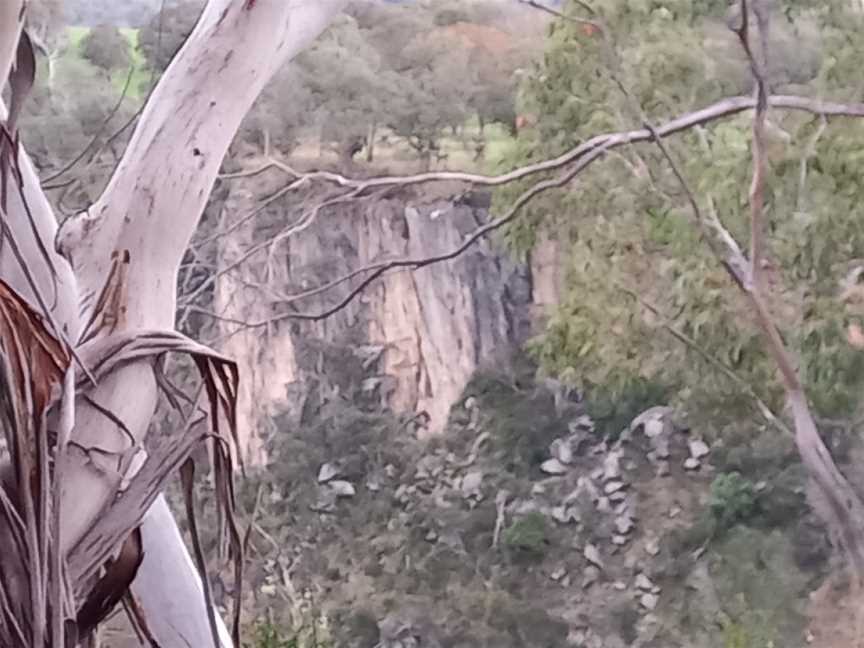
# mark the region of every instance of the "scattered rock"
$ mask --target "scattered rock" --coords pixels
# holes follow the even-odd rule
[[[671,407],[665,406],[658,406],[650,408],[642,413],[633,420],[630,426],[630,431],[637,431],[641,426],[645,435],[651,438],[663,433],[670,426],[669,419],[673,411]]]
[[[393,498],[399,502],[404,503],[408,500],[407,493],[408,488],[407,484],[401,484],[394,493]]]
[[[602,513],[608,513],[612,512],[612,509],[609,498],[605,497],[600,497],[597,502],[597,510]]]
[[[598,568],[602,569],[604,565],[600,556],[599,550],[594,545],[589,543],[585,547],[583,553],[584,557],[592,564]]]
[[[655,538],[649,538],[645,543],[645,550],[650,556],[655,557],[660,553],[659,541]]]
[[[659,477],[666,477],[671,474],[670,470],[670,466],[668,461],[661,461],[657,463],[656,476]]]
[[[689,449],[691,457],[692,457],[698,460],[708,455],[710,451],[709,447],[702,439],[694,439],[689,442]]]
[[[682,511],[681,507],[676,505],[672,507],[669,511],[669,517],[673,519],[680,515]]]
[[[635,582],[635,586],[640,590],[647,592],[652,592],[655,587],[654,583],[643,573],[639,573],[636,577]]]
[[[620,481],[613,481],[606,483],[603,490],[608,495],[615,493],[625,488],[625,483]]]
[[[483,473],[480,471],[470,471],[463,478],[460,487],[461,492],[464,498],[478,497],[482,495],[481,489],[483,478]]]
[[[581,521],[581,517],[578,508],[571,506],[562,505],[554,507],[551,511],[551,516],[557,521],[563,524],[567,524],[571,522],[575,522],[577,523]]]
[[[651,419],[645,423],[643,428],[645,435],[650,438],[654,438],[662,434],[665,429],[665,427],[662,420],[656,419]]]
[[[561,581],[565,577],[567,573],[566,569],[563,565],[559,565],[550,575],[551,579],[556,582]]]
[[[600,570],[595,566],[588,566],[583,573],[583,577],[582,588],[587,589],[591,587],[595,583],[596,583],[600,576]]]
[[[356,495],[356,490],[353,484],[347,481],[341,480],[336,480],[328,483],[330,489],[336,497],[352,497]]]
[[[595,484],[591,480],[584,477],[579,477],[577,481],[577,487],[565,498],[564,503],[567,504],[578,501],[584,497],[593,502],[600,498],[600,494]]]
[[[322,484],[330,481],[339,475],[340,471],[336,465],[328,462],[321,465],[318,474],[318,482]]]
[[[653,439],[653,449],[655,457],[662,460],[670,458],[669,440],[667,436],[663,435],[664,436],[659,436]]]
[[[584,414],[571,421],[569,425],[572,433],[581,430],[591,432],[593,432],[595,427],[592,419],[588,415]]]
[[[688,457],[685,461],[683,465],[686,470],[693,471],[698,470],[701,466],[701,462],[697,459],[693,457]]]
[[[621,476],[621,469],[620,467],[621,451],[612,451],[603,459],[603,480],[607,482],[615,480],[620,480]]]
[[[555,458],[551,458],[543,462],[540,470],[547,474],[554,475],[561,475],[566,473],[568,469],[562,462]]]
[[[432,543],[436,542],[438,538],[438,533],[433,530],[430,529],[427,533],[425,537],[425,540]]]
[[[659,601],[659,599],[657,595],[649,593],[644,593],[640,598],[640,603],[646,610],[653,611],[656,607]]]
[[[615,581],[613,584],[613,588],[619,591],[624,591],[627,587],[625,583],[621,581]]]
[[[615,522],[615,526],[619,534],[625,535],[631,532],[634,526],[633,520],[627,515],[621,515],[616,518]]]
[[[573,459],[573,453],[569,442],[562,439],[556,439],[550,446],[550,453],[553,459],[557,459],[562,464],[569,465]]]
[[[612,543],[617,546],[623,546],[628,542],[628,538],[624,535],[614,534],[612,537]]]
[[[624,502],[627,498],[627,494],[623,491],[618,491],[609,495],[610,501],[617,503]]]

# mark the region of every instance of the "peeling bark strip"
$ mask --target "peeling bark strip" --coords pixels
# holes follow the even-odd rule
[[[225,449],[235,434],[236,367],[189,341],[145,332],[174,329],[176,274],[191,233],[197,225],[223,157],[245,113],[278,67],[306,47],[344,6],[346,0],[210,0],[196,28],[152,94],[122,160],[103,195],[88,213],[65,223],[63,235],[56,237],[57,225],[30,161],[9,130],[3,130],[8,163],[0,178],[7,188],[2,223],[7,244],[0,249],[0,277],[51,324],[55,338],[64,342],[77,339],[84,320],[89,322],[81,350],[96,358],[101,381],[66,378],[81,397],[64,400],[62,445],[89,450],[61,455],[64,488],[56,509],[64,514],[60,548],[70,556],[69,579],[80,595],[133,528],[141,523],[145,557],[132,587],[155,646],[204,646],[210,638],[201,585],[176,524],[159,492],[167,473],[183,462],[195,444],[207,439],[214,442],[218,490],[240,575],[238,535],[234,526],[231,454]],[[214,412],[209,431],[188,430],[160,445],[146,439],[160,380],[153,375],[160,355],[171,350],[195,354]],[[0,589],[0,623],[9,648],[64,644],[61,620],[75,618],[75,610],[45,611],[45,588],[30,596],[22,579]],[[25,520],[0,490],[0,546],[15,549],[0,553],[0,579],[11,580],[24,561],[5,565],[13,552],[28,553],[37,572],[46,553],[45,547],[15,542],[36,514]],[[5,84],[19,48],[26,0],[5,0],[0,3],[0,85]],[[112,476],[94,471],[88,454],[130,443],[137,448],[126,467],[130,474]],[[28,69],[23,51],[12,122],[25,92]],[[229,648],[232,642],[218,618],[221,646]],[[176,156],[177,143],[198,155]],[[38,487],[47,493],[46,471],[40,477]],[[129,250],[129,258],[110,256],[116,250]],[[51,561],[55,573],[64,569],[60,560]],[[52,618],[50,636],[45,632],[47,616]],[[130,340],[129,331],[138,331],[142,339]],[[217,413],[228,419],[228,434]],[[36,450],[45,460],[45,443]],[[78,295],[87,297],[80,312]],[[40,525],[49,519],[39,510]],[[225,97],[226,85],[235,91]]]
[[[148,509],[159,494],[163,482],[179,465],[187,465],[191,452],[199,443],[207,441],[213,443],[214,470],[217,502],[221,517],[225,522],[235,568],[235,602],[233,636],[239,646],[240,600],[242,593],[243,549],[235,518],[235,500],[231,446],[237,444],[236,412],[239,377],[235,362],[174,331],[126,331],[95,339],[80,348],[82,357],[98,383],[120,370],[126,365],[148,360],[156,367],[160,357],[169,352],[182,352],[192,356],[200,372],[210,404],[209,432],[196,432],[194,424],[173,438],[149,446],[142,451],[146,459],[123,477],[123,484],[118,497],[108,503],[99,515],[100,525],[90,529],[72,549],[69,556],[69,567],[75,584],[86,583],[108,557],[126,529],[141,523]],[[96,389],[86,377],[82,377],[76,385],[78,396],[85,396]],[[207,611],[212,610],[205,573],[199,559]],[[216,618],[211,613],[211,627],[218,637]],[[193,526],[193,541],[197,546],[199,542]],[[191,498],[191,485],[185,489]],[[79,588],[76,595],[84,594]]]
[[[77,312],[68,316],[70,336],[77,337],[78,319],[93,319],[82,339],[89,345],[105,336],[132,330],[173,328],[175,276],[181,255],[199,218],[223,156],[244,114],[277,66],[301,50],[322,31],[345,2],[341,0],[310,0],[290,3],[279,0],[257,0],[246,5],[235,0],[210,0],[195,32],[162,79],[140,121],[127,152],[104,195],[90,211],[91,218],[72,219],[58,242],[78,267],[73,290],[83,295],[118,295],[107,275],[117,259],[108,258],[113,250],[130,250],[130,259],[125,268],[125,296],[107,301],[126,309],[120,324],[106,303],[88,303],[80,317]],[[119,433],[148,450],[150,456],[121,497],[125,503],[143,497],[140,483],[149,475],[155,485],[164,471],[154,458],[168,456],[175,467],[191,445],[216,433],[187,433],[177,448],[152,448],[145,438],[158,387],[151,368],[159,348],[149,353],[140,346],[120,348],[129,361],[117,362],[94,389],[91,384],[79,402],[78,422],[71,439],[80,448],[116,447]],[[160,552],[176,562],[159,584],[143,579],[136,593],[154,636],[163,645],[205,645],[206,635],[200,633],[207,614],[199,598],[198,581],[184,560],[189,554],[174,548],[180,541],[175,525],[165,526],[164,517],[143,519],[146,548],[142,570],[161,570]],[[69,527],[63,538],[72,546],[86,546],[101,509],[114,498],[117,486],[111,479],[93,473],[86,456],[70,455],[64,501]],[[206,389],[223,410],[235,392],[236,371],[216,358],[198,361],[199,368],[212,378]],[[0,10],[0,79],[6,79],[4,48],[19,36],[20,26],[5,17],[10,4],[19,12],[24,4],[10,0]],[[220,492],[232,496],[230,454],[219,460]],[[53,228],[50,211],[39,193],[40,209],[37,215],[47,230]],[[202,154],[187,158],[170,154],[178,141]],[[222,89],[227,85],[239,91],[226,100]],[[98,367],[106,371],[113,361],[105,361]],[[226,443],[216,442],[222,456]],[[83,390],[84,379],[79,376],[77,387]],[[162,528],[151,526],[162,518]],[[27,181],[36,177],[27,169]],[[229,521],[229,534],[236,537]],[[231,643],[222,635],[223,646]],[[128,398],[133,388],[137,398]],[[176,596],[166,600],[166,591]]]
[[[50,437],[47,424],[48,410],[59,401],[63,379],[71,362],[69,350],[48,332],[41,316],[0,279],[0,420],[13,463],[0,474],[0,606],[0,646],[43,646],[53,609],[57,611],[65,598],[64,576],[49,568],[49,556],[59,553],[57,528],[51,524],[53,486],[51,458],[56,455],[56,444]]]
[[[128,592],[131,585],[143,560],[144,555],[140,528],[136,528],[123,545],[117,558],[106,562],[105,572],[91,590],[86,601],[79,610],[76,618],[77,630],[79,634],[78,641],[87,638],[110,613]]]
[[[4,282],[0,281],[0,414],[13,462],[0,484],[0,539],[6,534],[0,566],[0,645],[11,648],[44,645],[47,619],[61,600],[70,600],[60,573],[48,569],[47,553],[58,549],[51,540],[58,532],[48,526],[50,498],[57,486],[51,478],[50,457],[56,456],[56,444],[51,441],[46,419],[49,409],[59,401],[59,387],[72,361],[68,349],[48,333],[41,317]],[[81,348],[86,363],[93,368],[97,381],[105,378],[126,363],[172,351],[184,351],[194,355],[211,400],[211,432],[163,444],[149,457],[157,478],[144,471],[129,478],[128,493],[114,501],[102,519],[111,522],[110,512],[120,508],[125,519],[138,514],[138,524],[172,468],[188,458],[196,443],[209,438],[219,445],[215,454],[221,477],[217,482],[217,495],[229,524],[237,572],[235,619],[239,619],[242,572],[242,549],[234,520],[231,456],[226,447],[236,436],[236,398],[238,378],[235,363],[174,332],[134,332],[99,339]],[[105,542],[105,530],[95,527],[91,530],[102,539],[101,550],[89,553],[81,574],[76,574],[74,598],[85,600],[72,621],[62,613],[64,638],[49,645],[74,644],[87,637],[126,594],[144,557],[140,530],[136,530],[125,541],[117,558],[109,557],[121,538],[109,536]],[[95,386],[85,377],[76,384],[81,398]],[[225,413],[231,435],[222,435],[219,412]],[[87,584],[104,564],[105,572],[95,583]],[[131,509],[136,497],[143,498],[147,505]],[[60,594],[55,601],[48,600],[48,592],[54,590]],[[128,523],[114,528],[121,537]],[[74,569],[75,551],[70,556],[70,565]],[[235,626],[235,641],[239,641],[238,622]],[[211,620],[218,642],[215,616]]]

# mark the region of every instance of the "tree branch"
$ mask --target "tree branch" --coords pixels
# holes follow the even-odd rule
[[[389,260],[371,264],[329,283],[327,287],[332,287],[345,282],[347,278],[370,273],[336,305],[317,313],[284,313],[250,325],[254,327],[262,327],[283,319],[311,320],[315,321],[325,319],[347,306],[373,282],[384,274],[394,270],[407,268],[413,270],[453,259],[459,256],[475,244],[478,240],[499,229],[516,218],[524,207],[537,196],[551,189],[562,187],[569,183],[583,170],[607,151],[611,144],[607,143],[593,149],[572,167],[557,178],[542,181],[536,184],[520,196],[506,214],[478,228],[460,245],[446,253],[422,258]],[[320,288],[313,291],[308,291],[301,296],[323,292]]]
[[[502,174],[492,175],[476,174],[452,171],[430,172],[401,176],[379,176],[366,179],[358,179],[327,171],[300,172],[285,164],[273,159],[267,161],[266,168],[279,168],[291,177],[293,182],[304,180],[323,180],[342,187],[360,191],[361,195],[371,189],[399,186],[403,187],[438,182],[460,182],[477,186],[493,187],[507,185],[537,174],[554,171],[574,162],[591,149],[608,144],[609,148],[653,140],[653,134],[646,128],[602,134],[587,140],[557,157],[521,167]],[[701,109],[683,114],[657,127],[657,134],[662,138],[755,108],[757,102],[754,97],[737,96],[722,99]],[[853,103],[834,102],[793,95],[773,95],[767,99],[770,106],[777,109],[807,112],[827,118],[836,117],[864,117],[864,103]],[[265,168],[260,168],[255,172],[263,172]],[[230,174],[226,178],[238,176]]]
[[[50,184],[64,175],[78,164],[87,154],[93,147],[105,131],[110,122],[119,110],[125,99],[133,77],[135,70],[134,66],[130,66],[129,72],[126,79],[120,96],[105,118],[88,144],[74,157],[66,164],[57,171],[42,180],[43,186]],[[45,190],[52,187],[45,186]]]
[[[734,382],[745,394],[751,398],[766,421],[782,432],[791,436],[795,435],[760,397],[752,385],[745,380],[730,367],[707,351],[694,339],[681,330],[655,306],[637,292],[616,282],[618,288],[656,316],[661,319],[661,326],[674,338],[701,357],[719,372]]]
[[[713,245],[712,232],[718,234],[728,248],[726,252],[715,250],[724,266],[737,282],[747,282],[747,262],[731,235],[716,218],[704,217],[696,200],[662,140],[666,137],[753,109],[758,105],[755,97],[731,97],[675,118],[655,128],[649,125],[639,129],[602,134],[592,137],[558,157],[522,167],[503,174],[487,175],[456,172],[434,172],[403,176],[382,176],[365,179],[357,179],[326,171],[302,173],[283,163],[272,159],[265,164],[266,168],[278,168],[290,177],[290,183],[265,200],[266,204],[308,181],[318,180],[331,183],[351,191],[330,200],[319,207],[366,195],[372,189],[412,186],[435,182],[462,182],[470,185],[495,187],[577,164],[577,173],[600,157],[596,151],[607,152],[622,146],[651,141],[657,143],[683,187],[699,224],[705,229],[706,240]],[[436,256],[375,262],[301,293],[285,296],[282,304],[291,304],[326,292],[362,275],[369,275],[335,306],[316,313],[288,312],[248,325],[254,327],[261,327],[283,319],[319,320],[330,316],[345,307],[376,279],[396,269],[416,269],[457,257],[483,237],[512,221],[524,205],[523,199],[528,193],[532,197],[549,189],[566,184],[569,180],[556,179],[537,184],[517,200],[517,208],[474,231],[463,244],[448,253]],[[864,103],[840,103],[787,95],[768,97],[768,104],[778,109],[809,112],[827,119],[831,117],[864,117]],[[219,273],[228,272],[267,247],[270,241],[254,244],[242,257]],[[245,214],[234,224],[205,241],[210,242],[236,228],[261,210],[257,208]],[[184,298],[185,305],[202,292],[202,288]]]
[[[761,290],[761,265],[763,250],[764,223],[762,218],[766,159],[764,132],[768,100],[767,84],[762,66],[757,60],[751,47],[749,33],[749,10],[747,0],[740,0],[741,23],[736,33],[749,62],[756,87],[756,103],[752,129],[753,133],[752,148],[753,172],[749,196],[751,211],[750,265],[749,278],[754,291]],[[766,21],[759,19],[760,37],[763,43],[763,55],[767,62],[767,42],[768,34],[761,30]]]

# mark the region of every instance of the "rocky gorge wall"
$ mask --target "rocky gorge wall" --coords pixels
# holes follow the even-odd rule
[[[379,406],[400,413],[416,413],[421,435],[441,432],[451,407],[478,366],[505,361],[529,334],[536,311],[554,303],[560,271],[555,242],[544,242],[534,264],[519,265],[493,241],[484,240],[457,258],[420,269],[393,272],[372,284],[361,296],[325,320],[311,321],[277,317],[293,308],[307,312],[323,311],[342,300],[356,283],[349,282],[299,303],[286,298],[333,280],[371,263],[397,258],[420,258],[445,253],[458,246],[468,234],[489,218],[487,194],[459,194],[460,186],[450,191],[425,188],[399,190],[383,197],[365,198],[324,210],[311,222],[291,236],[284,236],[284,227],[302,220],[316,194],[294,194],[273,203],[218,242],[218,267],[232,266],[253,246],[266,246],[255,257],[220,277],[214,288],[213,307],[220,316],[220,349],[241,363],[240,426],[245,431],[243,452],[250,464],[265,462],[267,440],[273,438],[275,416],[287,413],[291,421],[300,421],[304,412],[334,398],[375,400]],[[214,218],[222,231],[256,207],[258,201],[278,190],[285,178],[268,176],[230,182]],[[357,371],[365,375],[360,393],[349,393]],[[236,325],[241,322],[258,324],[250,328]]]

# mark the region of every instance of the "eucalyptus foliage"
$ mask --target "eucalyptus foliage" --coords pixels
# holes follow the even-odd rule
[[[526,216],[506,232],[507,243],[522,254],[529,254],[542,232],[556,240],[568,253],[565,295],[532,347],[546,367],[582,385],[615,396],[639,381],[658,381],[678,391],[685,400],[724,400],[752,392],[777,409],[783,404],[775,367],[766,354],[748,306],[700,236],[685,191],[656,146],[648,143],[612,151],[581,174],[573,184],[532,203]],[[536,119],[502,165],[522,164],[558,154],[597,134],[658,124],[726,97],[753,91],[747,63],[731,27],[739,19],[726,2],[615,0],[595,4],[596,15],[587,14],[584,3],[568,2],[564,10],[570,17],[591,18],[606,29],[579,21],[559,19],[550,28],[545,56],[522,87],[522,110]],[[862,125],[849,119],[824,123],[816,116],[771,110],[767,127],[769,163],[765,212],[767,235],[765,278],[771,290],[771,305],[786,341],[798,355],[808,392],[820,416],[851,416],[864,384],[864,359],[846,341],[847,327],[856,315],[840,298],[841,281],[855,261],[864,258]],[[851,4],[824,6],[804,1],[772,4],[768,67],[772,92],[860,100],[860,56],[854,45],[862,37],[862,13]],[[751,172],[751,115],[705,124],[666,142],[702,211],[716,214],[745,250],[748,243],[748,192]],[[526,185],[505,190],[497,198],[505,205]],[[689,341],[690,345],[670,335],[670,327]],[[720,364],[740,378],[732,381]]]

